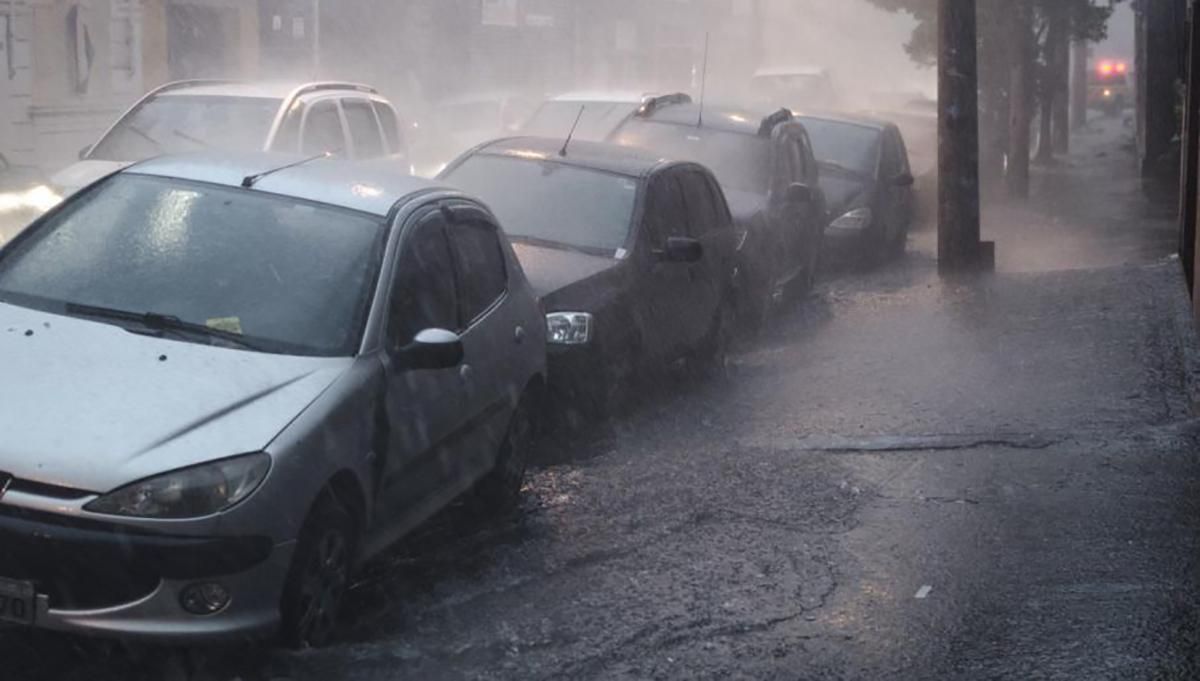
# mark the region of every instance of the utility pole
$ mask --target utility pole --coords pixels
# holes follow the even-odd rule
[[[952,274],[994,265],[994,249],[990,246],[981,248],[980,233],[978,70],[976,9],[975,0],[939,0],[939,212],[938,232],[939,271],[943,274]]]

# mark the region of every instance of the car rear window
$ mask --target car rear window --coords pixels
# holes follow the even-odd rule
[[[22,239],[12,243],[0,259],[0,300],[58,313],[71,304],[173,316],[183,321],[240,334],[268,351],[301,355],[348,356],[356,352],[362,333],[369,296],[374,290],[385,231],[383,218],[271,194],[125,173],[75,198]]]
[[[133,162],[160,155],[211,149],[230,151],[255,151],[264,149],[272,125],[282,103],[281,99],[269,98],[171,94],[152,98],[125,117],[95,146],[89,158],[121,162]]]
[[[838,121],[803,117],[802,122],[809,135],[813,148],[814,155],[819,162],[830,164],[859,174],[874,175],[881,151],[882,130],[868,126]]]
[[[445,175],[442,179],[482,199],[498,217],[502,227],[511,237],[541,240],[611,256],[626,245],[639,187],[638,181],[622,175],[565,165],[551,161],[481,154],[471,157]]]
[[[770,186],[770,140],[759,136],[692,126],[635,119],[624,125],[613,140],[620,145],[641,147],[674,159],[696,162],[709,168],[723,187],[765,195]]]

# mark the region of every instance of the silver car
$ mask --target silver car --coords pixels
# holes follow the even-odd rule
[[[464,493],[490,510],[514,507],[521,487],[534,410],[545,376],[545,321],[511,247],[488,210],[474,199],[379,165],[228,154],[157,159],[134,166],[90,187],[40,219],[0,252],[0,621],[50,630],[179,642],[280,633],[293,646],[328,642],[353,569]]]

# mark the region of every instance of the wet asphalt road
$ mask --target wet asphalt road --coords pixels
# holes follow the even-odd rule
[[[520,515],[487,523],[450,511],[367,571],[356,588],[343,643],[322,652],[126,650],[24,632],[0,636],[1,678],[38,679],[908,679],[1200,679],[1197,603],[1200,526],[1200,426],[1192,422],[1182,375],[1183,346],[1173,316],[1182,285],[1169,255],[1175,238],[1168,211],[1148,203],[1135,179],[1120,122],[1100,121],[1067,165],[1040,172],[1039,192],[1029,207],[989,209],[985,236],[999,241],[999,273],[951,283],[936,278],[930,231],[914,235],[908,256],[875,272],[838,274],[739,353],[730,378],[706,382],[664,378],[622,419],[545,441]]]

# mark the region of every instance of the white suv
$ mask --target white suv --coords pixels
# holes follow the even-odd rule
[[[160,86],[141,99],[95,144],[81,150],[79,162],[57,173],[51,180],[55,190],[66,196],[121,168],[155,156],[203,150],[234,151],[272,151],[313,155],[324,153],[351,159],[391,157],[407,161],[407,143],[394,107],[373,88],[352,83],[322,82],[299,85],[246,83],[227,81],[181,81]]]

